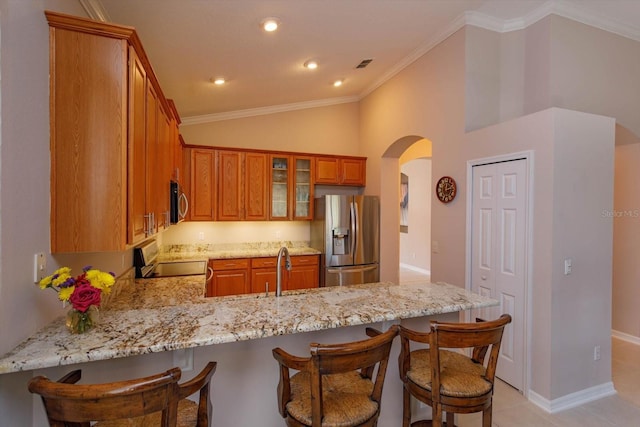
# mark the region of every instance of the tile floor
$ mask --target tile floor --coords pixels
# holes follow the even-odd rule
[[[583,427],[640,426],[640,346],[620,339],[612,338],[612,378],[617,394],[555,414],[549,414],[530,402],[514,389],[502,382],[497,382],[494,396],[493,427]],[[474,414],[458,416],[456,422],[457,427],[481,427],[481,414]],[[429,277],[401,267],[400,272],[400,283],[406,283],[412,281],[423,280]]]

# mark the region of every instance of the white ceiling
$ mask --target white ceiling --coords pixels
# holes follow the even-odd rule
[[[353,101],[361,98],[466,23],[501,31],[520,29],[551,13],[559,14],[640,40],[640,0],[280,0],[80,0],[90,14],[103,13],[107,20],[136,28],[166,96],[174,100],[183,122],[196,122],[291,109]],[[281,22],[281,28],[274,34],[265,34],[258,25],[265,17],[277,17]],[[320,67],[312,72],[301,65],[308,59],[317,59]],[[221,87],[212,85],[210,79],[223,75],[229,82]],[[355,69],[360,60],[371,58],[373,62],[365,69]],[[345,79],[343,87],[334,88],[331,83],[338,78]]]

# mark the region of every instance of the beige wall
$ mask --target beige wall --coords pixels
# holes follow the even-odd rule
[[[551,53],[551,102],[555,106],[582,111],[586,111],[616,118],[617,122],[636,135],[640,135],[640,83],[638,78],[640,69],[640,42],[629,39],[557,16],[551,16],[551,31],[553,38]]]
[[[327,154],[351,155],[359,155],[358,138],[359,111],[357,102],[330,106],[222,121],[184,126],[181,127],[181,133],[187,144],[286,151]]]
[[[310,239],[309,221],[273,221],[269,222],[239,221],[187,221],[171,227],[163,233],[158,240],[164,245],[197,243],[206,244],[214,244],[260,242],[303,241],[307,243]]]
[[[552,272],[552,307],[551,314],[552,382],[551,397],[556,398],[603,383],[611,378],[611,339],[611,296],[613,221],[601,215],[602,211],[613,209],[613,180],[615,129],[615,120],[607,117],[559,110],[555,116],[554,139],[553,253],[550,268]],[[573,271],[571,275],[564,275],[563,261],[568,258],[573,259]],[[595,345],[601,346],[601,351],[604,356],[600,362],[592,360]]]
[[[360,133],[362,154],[368,157],[366,193],[379,194],[381,198],[381,280],[398,281],[399,241],[397,232],[399,221],[399,168],[398,157],[415,139],[405,137],[417,136],[431,140],[433,150],[432,177],[448,174],[459,180],[464,176],[464,165],[456,164],[445,153],[451,149],[456,150],[462,140],[464,129],[464,29],[450,37],[361,101],[361,128]],[[432,196],[432,240],[440,240],[441,254],[431,254],[432,278],[437,281],[446,278],[452,283],[464,285],[464,271],[454,264],[448,264],[435,260],[444,253],[452,259],[464,259],[464,250],[456,246],[449,246],[447,242],[464,238],[464,229],[440,230],[433,226],[447,220],[454,209],[450,208],[465,199],[462,193],[454,202],[446,206],[435,204]],[[382,157],[389,149],[398,144],[403,145],[396,156]],[[437,262],[439,267],[435,277],[433,266]]]

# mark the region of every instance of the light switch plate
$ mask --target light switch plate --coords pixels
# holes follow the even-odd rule
[[[572,259],[565,259],[564,262],[564,274],[566,275],[570,275],[572,272]]]
[[[36,253],[34,256],[34,283],[38,283],[41,279],[45,277],[46,267],[46,258],[44,253]]]

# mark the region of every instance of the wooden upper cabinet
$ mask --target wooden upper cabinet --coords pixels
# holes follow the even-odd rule
[[[189,209],[188,216],[190,220],[211,221],[216,219],[215,201],[217,192],[215,163],[215,150],[206,148],[196,149],[188,149],[190,163],[189,170],[190,174],[189,195]]]
[[[313,219],[314,183],[314,177],[315,163],[313,157],[307,156],[292,156],[292,171],[293,169],[292,180],[291,203],[293,212],[292,217],[293,220],[309,220]]]
[[[268,155],[263,153],[246,152],[244,160],[244,175],[245,187],[244,210],[245,214],[243,219],[248,220],[268,220],[268,182],[267,178],[268,162]]]
[[[366,184],[366,158],[330,157],[316,157],[315,168],[315,184],[363,186]]]
[[[164,208],[160,203],[160,184],[153,184],[156,177],[164,181],[165,173],[154,169],[158,156],[158,137],[166,131],[158,126],[157,116],[149,115],[148,103],[167,104],[134,28],[46,11],[50,32],[50,119],[51,181],[51,253],[122,251],[139,242],[150,233],[146,216]]]
[[[341,160],[341,184],[345,185],[364,186],[366,182],[366,161],[362,159],[354,159],[346,158]]]
[[[52,253],[124,250],[127,242],[127,193],[128,77],[128,46],[126,40],[100,36],[59,27],[58,15],[47,14],[50,26],[50,101],[51,199],[51,249]]]
[[[247,152],[228,150],[218,150],[218,193],[217,220],[264,220],[268,219],[267,205],[268,199],[267,161],[268,157],[266,154],[257,152]]]
[[[129,46],[129,134],[128,155],[129,159],[128,170],[128,226],[127,243],[135,244],[146,238],[146,224],[145,220],[146,208],[145,204],[147,159],[146,154],[146,106],[146,72],[133,48]]]
[[[218,150],[217,154],[218,158],[218,195],[217,220],[239,220],[243,219],[243,204],[244,192],[242,166],[244,152],[232,151]]]
[[[291,157],[287,155],[270,154],[270,169],[269,177],[270,191],[271,195],[270,200],[271,205],[269,218],[272,220],[286,220],[291,219],[290,215],[291,175]]]

